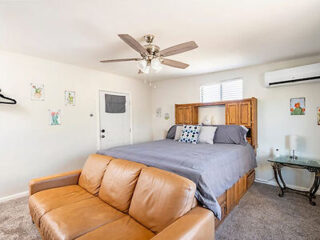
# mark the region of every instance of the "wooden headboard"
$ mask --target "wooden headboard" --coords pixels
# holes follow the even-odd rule
[[[198,111],[199,107],[218,106],[225,105],[225,121],[227,125],[243,125],[249,129],[247,137],[248,142],[256,149],[258,147],[257,132],[257,98],[250,98],[248,99],[216,102],[204,103],[180,104],[175,104],[175,124],[198,124]]]

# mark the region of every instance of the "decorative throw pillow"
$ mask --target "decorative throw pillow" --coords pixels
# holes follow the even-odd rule
[[[176,127],[176,128],[174,140],[178,141],[181,137],[182,136],[183,126],[179,125],[177,126]]]
[[[217,127],[211,126],[202,126],[201,129],[199,137],[199,141],[200,143],[204,143],[213,144],[213,141],[214,137]]]
[[[184,125],[183,128],[182,134],[179,140],[179,142],[183,142],[188,143],[197,144],[198,140],[198,137],[200,133],[201,126],[197,125]]]

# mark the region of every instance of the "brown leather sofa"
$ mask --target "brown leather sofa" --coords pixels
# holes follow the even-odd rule
[[[43,239],[66,240],[76,239],[85,240],[115,239],[119,240],[126,239],[142,240],[146,239],[161,240],[190,239],[205,240],[214,239],[214,217],[212,212],[196,205],[194,196],[196,186],[192,181],[172,173],[133,162],[100,155],[94,154],[89,156],[82,170],[74,171],[47,177],[31,180],[30,185],[29,207],[33,222],[38,228]]]

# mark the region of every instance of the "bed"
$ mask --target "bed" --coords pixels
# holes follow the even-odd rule
[[[213,211],[216,217],[216,228],[238,203],[254,181],[256,164],[255,152],[258,146],[257,133],[257,98],[249,98],[247,99],[206,103],[175,104],[175,124],[189,124],[194,125],[198,124],[198,112],[200,107],[221,106],[225,106],[225,125],[241,125],[246,127],[249,131],[246,137],[247,143],[242,145],[232,144],[196,144],[180,143],[169,139],[127,146],[117,147],[105,150],[100,150],[98,153],[126,159],[170,171],[190,179],[197,184],[197,189],[196,196],[198,203]]]
[[[250,144],[243,145],[229,144],[196,144],[182,143],[169,139],[131,145],[116,147],[109,149],[97,151],[100,154],[107,155],[140,163],[172,172],[190,179],[197,184],[196,197],[199,203],[205,207],[213,211],[217,218],[221,219],[222,215],[221,208],[216,197],[221,196],[225,191],[233,186],[241,177],[252,169],[256,167],[255,151]]]

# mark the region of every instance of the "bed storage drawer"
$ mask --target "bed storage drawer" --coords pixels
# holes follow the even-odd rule
[[[217,200],[220,206],[225,202],[226,202],[227,195],[225,191],[224,193],[217,198]]]
[[[219,225],[220,224],[222,223],[227,214],[227,203],[225,200],[221,205],[220,203],[221,211],[221,220],[217,220],[219,219],[215,218],[215,227],[217,228]]]
[[[249,189],[253,183],[255,179],[255,171],[254,169],[250,171],[247,176],[247,189]]]
[[[227,214],[227,193],[225,192],[217,198],[217,200],[221,208],[221,220],[215,219],[215,226],[217,227],[224,219]]]
[[[216,229],[222,223],[224,219],[239,202],[241,198],[247,191],[247,190],[252,184],[255,178],[255,171],[256,170],[252,169],[242,177],[230,188],[217,198],[217,200],[221,208],[221,222],[217,219],[215,219],[215,223]]]

